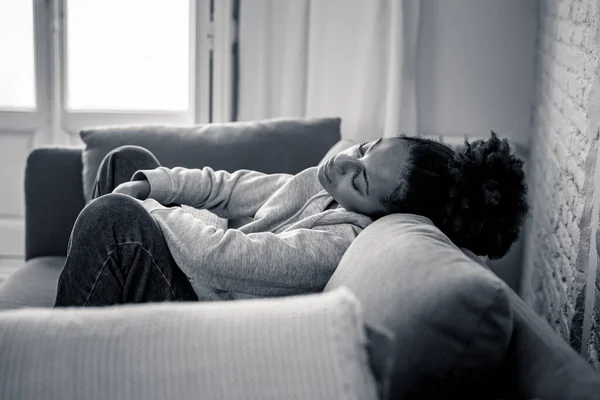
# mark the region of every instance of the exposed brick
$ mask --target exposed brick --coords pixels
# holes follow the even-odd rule
[[[532,142],[527,176],[530,189],[531,221],[527,224],[524,261],[530,264],[532,269],[530,276],[528,302],[568,341],[571,334],[580,335],[577,326],[571,327],[574,316],[582,314],[581,301],[577,303],[587,280],[587,268],[577,269],[579,249],[590,244],[582,241],[585,237],[578,228],[588,229],[582,213],[591,199],[584,198],[585,186],[593,175],[586,162],[591,151],[597,151],[598,129],[587,133],[590,89],[597,72],[598,48],[596,39],[597,23],[597,0],[540,0],[539,4],[538,35],[537,41],[534,94],[534,104],[532,110]],[[600,369],[600,341],[594,334],[589,351],[590,362]],[[574,337],[573,345],[579,339]]]
[[[563,2],[558,5],[558,6],[556,10],[556,15],[560,17],[561,18],[568,19],[571,17],[572,7],[573,9],[572,4],[569,3],[571,2]]]
[[[562,101],[561,105],[561,109],[564,116],[568,117],[570,122],[581,132],[585,132],[587,123],[587,114],[585,110],[577,105],[571,98],[565,97]]]
[[[596,1],[592,0],[584,0],[580,1],[573,1],[573,6],[571,10],[572,14],[571,16],[573,21],[580,23],[586,23],[590,24],[595,17],[596,9]]]
[[[564,79],[565,79],[567,88],[567,93],[573,100],[580,107],[584,105],[586,90],[589,87],[590,83],[588,79],[582,78],[571,77],[567,75]]]

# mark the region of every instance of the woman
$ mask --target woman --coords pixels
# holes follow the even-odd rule
[[[117,149],[107,155],[100,166],[94,197],[77,218],[71,235],[66,262],[59,279],[55,306],[96,306],[133,302],[218,300],[289,295],[321,291],[354,238],[374,220],[390,213],[410,213],[426,216],[458,246],[467,248],[476,254],[496,258],[502,257],[518,237],[519,229],[528,211],[522,161],[513,155],[506,139],[499,139],[493,131],[490,139],[477,141],[456,152],[445,145],[428,139],[400,136],[361,143],[331,158],[320,166],[309,168],[295,175],[269,174],[246,170],[231,173],[209,169],[161,168],[153,154],[139,147],[128,146]],[[208,210],[230,222],[223,230],[206,223],[178,205]]]

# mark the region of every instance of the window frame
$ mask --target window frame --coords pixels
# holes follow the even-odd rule
[[[189,0],[190,6],[190,106],[187,112],[152,111],[92,112],[68,111],[65,106],[66,86],[66,27],[65,14],[66,0],[30,0],[33,4],[35,96],[37,105],[32,109],[0,108],[0,130],[15,133],[33,134],[32,147],[47,144],[73,144],[77,142],[79,131],[85,127],[102,125],[131,124],[143,124],[186,125],[213,122],[225,122],[233,120],[231,105],[234,99],[232,73],[231,41],[237,40],[234,20],[228,16],[239,0]]]
[[[33,22],[34,54],[35,106],[31,109],[9,108],[0,108],[0,129],[3,131],[8,131],[16,133],[25,133],[29,134],[42,130],[47,124],[49,118],[50,98],[50,82],[48,78],[50,72],[48,63],[50,51],[51,26],[48,9],[50,0],[32,0],[33,4]]]
[[[208,33],[210,28],[210,0],[189,0],[190,10],[190,35],[189,82],[191,90],[189,92],[189,107],[187,111],[141,111],[134,110],[112,111],[88,111],[66,110],[66,96],[68,92],[67,63],[68,50],[66,45],[67,33],[66,17],[68,12],[67,7],[67,0],[47,0],[52,2],[53,6],[52,12],[54,29],[52,63],[57,72],[54,76],[55,95],[53,100],[54,112],[57,127],[72,135],[76,135],[84,127],[103,125],[132,124],[151,124],[186,125],[204,122],[208,122],[208,108],[210,100],[207,88],[210,80],[209,69],[209,53],[210,45]]]

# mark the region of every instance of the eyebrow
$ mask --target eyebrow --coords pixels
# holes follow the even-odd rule
[[[375,141],[371,147],[370,147],[368,151],[370,152],[374,150],[373,149],[377,146],[382,142],[382,138],[379,138],[379,139]]]
[[[369,196],[369,184],[367,178],[366,171],[367,170],[363,168],[363,174],[365,182],[366,187],[366,195]],[[379,145],[381,143],[382,139],[383,138],[380,138],[374,142],[370,147],[367,152],[369,153],[373,151],[375,147]]]

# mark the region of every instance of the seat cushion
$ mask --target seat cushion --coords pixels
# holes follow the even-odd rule
[[[23,266],[18,269],[0,285],[0,310],[5,309],[31,307],[53,307],[56,296],[58,278],[63,267],[65,260],[65,256],[49,256],[47,257],[37,257],[25,262]]]
[[[360,305],[353,294],[344,287],[332,292],[290,297],[219,302],[159,303],[92,308],[37,309],[7,310],[0,312],[0,399],[178,399],[278,400],[287,399],[375,400],[379,398],[376,380],[369,363],[369,340],[365,330]]]
[[[396,343],[391,389],[392,398],[439,398],[461,387],[468,387],[486,377],[499,365],[506,351],[513,329],[512,316],[504,283],[490,271],[459,249],[425,217],[408,214],[393,214],[377,220],[363,231],[350,246],[324,290],[330,290],[340,286],[346,286],[355,293],[362,303],[366,322],[384,326],[395,334]]]
[[[269,120],[206,124],[188,127],[142,126],[124,126],[104,127],[82,130],[80,135],[86,146],[83,153],[83,186],[85,201],[90,199],[96,174],[103,157],[112,150],[123,145],[137,145],[148,149],[155,155],[161,164],[167,167],[180,166],[190,168],[201,168],[205,166],[230,171],[241,169],[250,169],[266,173],[287,173],[294,174],[317,164],[323,156],[340,138],[340,118],[278,118]]]

